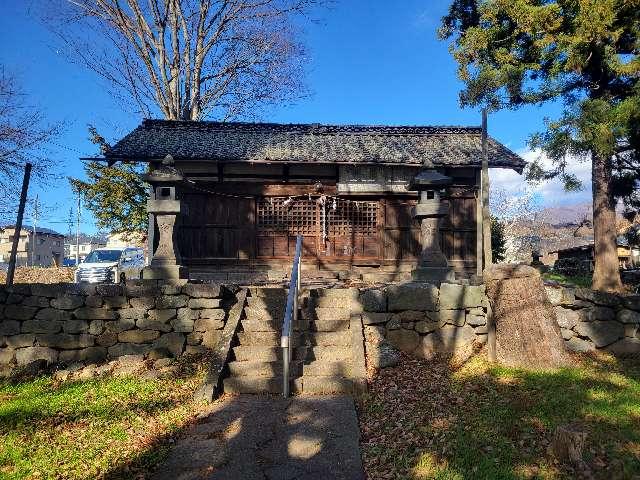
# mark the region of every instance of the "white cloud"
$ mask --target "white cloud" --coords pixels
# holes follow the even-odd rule
[[[566,192],[561,181],[557,178],[534,185],[528,184],[523,175],[519,175],[515,171],[507,169],[490,169],[490,175],[491,189],[502,190],[509,195],[520,195],[525,191],[533,191],[542,205],[548,207],[589,202],[591,198],[591,162],[577,159],[572,159],[566,172],[576,175],[583,185],[583,189],[577,192]],[[552,167],[552,161],[539,151],[525,150],[518,152],[527,162],[539,159],[544,167]]]

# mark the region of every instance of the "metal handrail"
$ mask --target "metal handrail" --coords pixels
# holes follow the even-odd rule
[[[290,373],[291,349],[291,338],[293,323],[298,320],[300,283],[301,277],[302,235],[297,235],[295,254],[290,279],[289,288],[281,335],[281,344],[283,356],[283,395],[286,399],[289,395],[290,385],[289,377]]]

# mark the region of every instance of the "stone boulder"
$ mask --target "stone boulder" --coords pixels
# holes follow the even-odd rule
[[[640,313],[632,310],[627,309],[623,309],[618,312],[616,317],[617,321],[622,323],[629,324],[640,324]]]
[[[636,338],[624,338],[606,347],[606,350],[614,355],[622,357],[631,356],[640,354],[640,339]]]
[[[383,324],[390,320],[391,314],[387,313],[377,312],[363,312],[362,315],[362,321],[364,325],[368,325]]]
[[[615,321],[595,321],[591,322],[579,322],[574,329],[581,337],[588,337],[599,349],[613,343],[624,336],[624,329],[623,325]]]
[[[44,361],[48,364],[53,364],[57,362],[58,358],[58,352],[52,348],[44,347],[28,347],[19,349],[16,352],[16,361],[19,366],[27,365],[33,362],[40,360]]]
[[[483,304],[483,299],[485,295],[485,289],[484,285],[475,286],[444,283],[440,285],[440,310],[445,309],[454,310],[472,308],[477,307]]]
[[[437,310],[438,305],[439,289],[435,286],[430,284],[416,283],[411,282],[397,285],[389,286],[386,291],[388,299],[388,309],[391,311],[416,310],[428,310],[432,311]]]
[[[575,291],[575,298],[588,301],[597,305],[612,307],[615,307],[619,305],[620,301],[619,297],[615,294],[599,291],[593,290],[586,288],[577,288]]]
[[[387,340],[395,347],[404,352],[409,353],[413,352],[419,344],[420,336],[414,330],[399,329],[397,330],[392,330],[387,332]]]
[[[578,311],[561,307],[562,306],[555,306],[555,311],[557,323],[561,328],[566,329],[572,329],[580,320],[580,315]]]
[[[386,292],[382,290],[372,289],[368,290],[365,290],[360,293],[358,300],[362,307],[364,311],[369,312],[386,312],[387,308],[387,299]]]
[[[582,353],[593,351],[596,349],[594,344],[588,340],[582,339],[578,337],[574,336],[565,342],[568,349],[575,352]]]
[[[476,338],[476,334],[473,328],[467,325],[460,327],[456,327],[451,325],[447,325],[423,337],[419,345],[413,354],[421,358],[430,359],[437,354],[450,354],[455,353],[460,350],[468,348]]]

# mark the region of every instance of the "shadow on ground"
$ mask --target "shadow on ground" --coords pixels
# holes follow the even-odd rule
[[[138,478],[150,478],[156,480],[192,479],[241,480],[265,479],[364,480],[359,447],[359,430],[353,399],[344,396],[322,397],[295,397],[291,399],[253,395],[225,396],[200,414],[195,423],[175,437],[165,460],[154,471],[142,472],[141,467],[155,455],[154,449],[148,450],[132,462],[106,474],[105,479],[121,479],[135,471],[140,472]],[[159,446],[167,443],[160,439]]]
[[[491,366],[479,357],[453,367],[445,360],[430,362],[404,356],[399,366],[380,371],[372,380],[368,397],[359,406],[363,459],[368,478],[415,479],[471,479],[578,478],[615,479],[640,478],[640,360],[617,361],[609,357],[578,359],[575,367],[546,370],[532,370]],[[547,450],[555,427],[577,421],[587,428],[589,435],[582,467],[556,463]]]

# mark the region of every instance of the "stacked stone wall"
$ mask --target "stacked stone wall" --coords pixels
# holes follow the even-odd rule
[[[588,352],[602,349],[619,356],[640,354],[640,295],[625,296],[591,290],[584,288],[572,288],[556,285],[546,285],[547,296],[554,307],[558,324],[566,345],[570,350],[578,352]]]
[[[95,363],[128,355],[136,355],[154,359],[179,356],[186,353],[199,353],[215,346],[226,321],[226,307],[235,302],[233,290],[217,284],[177,282],[132,281],[122,285],[31,284],[18,284],[11,287],[0,286],[0,370],[6,372],[17,366],[23,366],[38,360],[53,364]]]
[[[394,363],[397,359],[394,348],[415,356],[428,359],[437,354],[451,354],[461,351],[471,351],[473,344],[484,344],[487,339],[487,315],[488,305],[484,285],[469,285],[444,283],[439,287],[430,284],[416,283],[405,283],[378,289],[367,289],[360,292],[358,302],[362,310],[361,315],[364,327],[367,355],[370,364],[375,367],[383,367]]]

